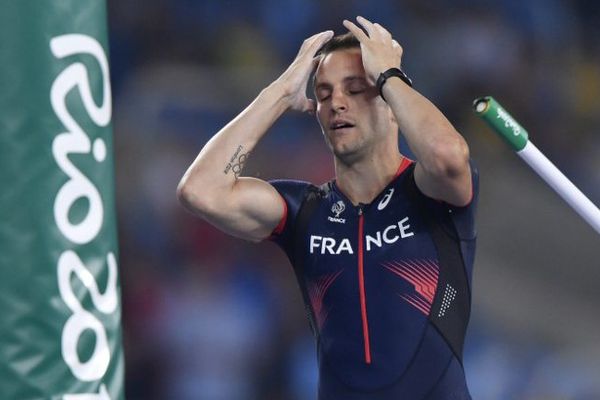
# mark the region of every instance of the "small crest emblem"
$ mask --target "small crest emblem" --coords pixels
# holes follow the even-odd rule
[[[333,205],[331,209],[332,212],[335,213],[335,218],[339,218],[340,214],[346,209],[345,204],[341,199],[334,204]]]

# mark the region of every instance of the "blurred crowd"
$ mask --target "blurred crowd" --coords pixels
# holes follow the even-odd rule
[[[227,236],[181,209],[174,194],[178,180],[208,139],[247,105],[260,90],[276,78],[292,60],[304,38],[328,28],[343,34],[342,19],[362,15],[387,27],[404,48],[403,66],[419,90],[438,106],[465,137],[481,170],[480,243],[475,266],[473,314],[464,354],[468,381],[475,399],[600,399],[600,324],[597,317],[600,277],[599,238],[472,115],[471,102],[480,95],[493,95],[529,130],[532,141],[596,203],[600,204],[600,3],[589,0],[470,0],[398,1],[236,0],[108,1],[114,125],[127,399],[311,400],[316,394],[316,352],[292,269],[284,255],[273,243],[250,244]],[[320,183],[333,177],[332,162],[314,117],[292,113],[281,118],[253,153],[244,174],[264,178],[295,178]]]

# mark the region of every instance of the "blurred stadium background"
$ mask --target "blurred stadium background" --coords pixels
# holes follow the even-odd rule
[[[600,399],[600,238],[471,113],[471,101],[481,95],[493,95],[529,130],[532,141],[598,205],[600,198],[600,3],[589,0],[424,1],[206,0],[108,1],[114,105],[117,195],[122,283],[127,399],[290,400],[315,399],[316,384],[315,350],[292,271],[283,253],[271,242],[255,245],[232,239],[183,211],[175,199],[177,181],[205,142],[287,67],[305,37],[328,28],[343,34],[342,19],[362,15],[386,26],[404,47],[403,65],[416,87],[443,111],[466,138],[482,175],[478,225],[479,243],[474,275],[473,312],[466,344],[465,367],[474,399]],[[332,163],[315,119],[305,115],[289,114],[280,120],[252,155],[246,174],[263,178],[294,178],[323,182],[332,177]]]

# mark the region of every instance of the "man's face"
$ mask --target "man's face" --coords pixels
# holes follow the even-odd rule
[[[371,83],[367,81],[362,61],[360,48],[338,50],[328,54],[321,60],[315,75],[315,92],[317,103],[317,116],[327,143],[337,158],[349,161],[360,157],[374,143],[389,132],[390,116],[389,108],[379,97],[376,87]]]

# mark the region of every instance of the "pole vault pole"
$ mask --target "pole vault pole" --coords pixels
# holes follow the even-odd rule
[[[529,140],[527,131],[492,97],[486,96],[475,100],[473,104],[475,113],[485,121],[546,183],[550,186],[586,221],[600,234],[600,211],[565,175]]]

